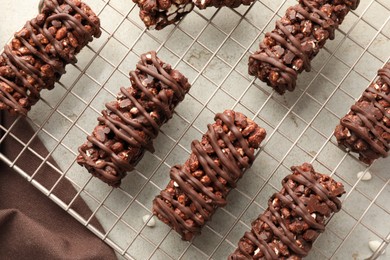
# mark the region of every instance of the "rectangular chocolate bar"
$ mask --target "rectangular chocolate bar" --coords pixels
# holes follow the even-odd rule
[[[334,133],[339,145],[359,154],[359,159],[366,164],[372,164],[373,161],[381,157],[387,157],[390,149],[390,63],[387,63],[383,68],[378,71],[378,79],[365,90],[361,97],[351,108],[350,112],[341,119],[339,124],[335,129]]]
[[[218,8],[223,7],[236,8],[242,5],[249,5],[255,0],[193,0],[194,4],[200,9],[205,9],[209,7],[213,7]]]
[[[184,98],[191,87],[186,77],[166,63],[159,59],[154,51],[142,55],[136,70],[130,72],[131,87],[126,88],[122,87],[115,100],[106,104],[106,109],[102,111],[102,116],[98,118],[99,123],[94,129],[92,135],[87,137],[87,142],[80,146],[77,161],[80,165],[86,167],[89,172],[111,186],[118,187],[128,171],[132,171],[146,151],[154,152],[153,139],[157,137],[160,127],[172,117],[174,109]]]
[[[174,24],[181,20],[185,16],[193,10],[194,6],[196,6],[200,9],[204,9],[212,6],[218,8],[225,6],[232,8],[236,8],[242,5],[249,5],[255,0],[132,0],[137,4],[140,9],[139,15],[141,19],[145,25],[148,29],[153,29],[160,30],[164,28],[169,25]]]
[[[14,37],[10,43],[6,45],[3,52],[0,56],[0,110],[7,110],[13,113],[18,113],[25,115],[40,98],[40,91],[43,89],[52,89],[56,83],[65,72],[65,66],[70,63],[77,63],[75,55],[95,37],[99,37],[101,34],[99,18],[96,15],[86,4],[78,0],[45,0],[41,10],[37,17],[27,22],[26,24],[19,32],[15,33]]]
[[[356,9],[360,0],[299,0],[299,4],[288,8],[284,17],[276,22],[276,28],[271,32],[266,33],[264,40],[259,44],[260,49],[250,56],[249,61],[249,74],[258,78],[273,88],[280,94],[284,94],[286,90],[293,91],[295,88],[298,75],[304,70],[311,71],[311,61],[318,53],[328,39],[334,39],[335,31],[342,22],[351,9]]]
[[[148,29],[153,29],[160,30],[171,24],[177,23],[179,21],[186,15],[193,10],[194,5],[191,0],[174,0],[176,1],[168,0],[132,0],[137,4],[140,9],[139,15],[141,19],[145,25]]]
[[[292,259],[297,260],[307,256],[315,240],[325,229],[325,221],[330,217],[332,213],[337,212],[341,209],[341,203],[338,197],[345,193],[342,183],[336,182],[329,176],[315,172],[311,164],[306,163],[301,166],[291,167],[292,174],[285,177],[282,182],[283,188],[272,196],[269,201],[267,210],[252,222],[252,228],[250,232],[246,232],[239,242],[238,247],[234,253],[229,256],[229,260],[248,259]]]
[[[153,212],[161,221],[170,226],[181,235],[183,240],[190,240],[196,235],[200,233],[202,228],[219,207],[225,206],[228,193],[235,187],[238,180],[242,177],[244,172],[253,162],[255,158],[254,153],[266,136],[266,131],[241,113],[227,110],[222,113],[218,113],[215,117],[215,123],[208,125],[208,130],[203,136],[201,141],[194,140],[191,144],[192,152],[188,160],[182,165],[177,165],[171,168],[170,174],[171,180],[167,186],[153,201]]]

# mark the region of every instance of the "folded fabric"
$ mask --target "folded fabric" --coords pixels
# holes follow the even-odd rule
[[[113,250],[81,224],[34,187],[16,172],[0,161],[0,253],[1,259],[116,259]],[[15,164],[31,175],[42,161],[37,156],[26,150]],[[70,182],[63,178],[52,192],[67,204],[76,196],[76,191]],[[23,147],[12,137],[7,136],[0,145],[0,152],[12,160],[17,156]],[[57,172],[45,164],[36,175],[35,179],[46,187],[52,187],[59,177]],[[35,132],[23,118],[12,129],[12,133],[22,140],[28,141]],[[87,219],[92,213],[84,201],[80,197],[72,203],[72,208],[82,216]],[[29,146],[45,157],[48,153],[41,141],[36,138]],[[0,115],[1,123],[7,129],[15,119],[7,115]],[[102,231],[103,229],[96,219],[92,219],[91,224]],[[4,133],[0,130],[0,137]],[[55,165],[53,159],[49,160]]]

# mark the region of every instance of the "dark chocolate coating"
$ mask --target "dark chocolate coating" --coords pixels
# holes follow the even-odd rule
[[[179,21],[187,14],[193,10],[194,5],[191,0],[133,0],[133,2],[137,4],[140,9],[139,15],[141,19],[144,23],[147,28],[152,29],[160,30],[171,24],[173,24]]]
[[[165,189],[153,200],[153,213],[162,221],[171,227],[181,235],[183,240],[191,240],[193,236],[199,234],[202,228],[218,208],[226,205],[226,198],[231,189],[235,188],[237,182],[243,175],[243,171],[249,167],[255,159],[254,152],[266,136],[266,131],[241,113],[227,110],[223,113],[218,113],[215,117],[216,122],[208,126],[208,130],[203,136],[201,142],[196,140],[191,143],[192,152],[189,159],[182,165],[177,165],[171,168],[170,174],[171,180]]]
[[[89,6],[78,0],[45,0],[44,5],[39,15],[35,18],[27,22],[23,29],[16,33],[10,43],[4,47],[4,51],[0,56],[0,109],[19,113],[25,115],[40,98],[40,91],[43,89],[52,89],[56,83],[65,72],[65,66],[70,63],[75,64],[77,60],[75,56],[88,42],[92,41],[93,36],[98,37],[101,35],[100,26],[100,22],[98,18]]]
[[[110,185],[115,187],[119,186],[127,171],[132,171],[146,151],[154,152],[153,139],[157,137],[160,126],[166,122],[172,117],[174,109],[184,98],[190,87],[187,78],[157,57],[153,51],[142,55],[136,70],[130,72],[131,87],[127,88],[122,87],[115,101],[106,103],[106,110],[102,110],[102,116],[98,118],[99,124],[87,139],[88,141],[79,147],[79,155],[76,160],[80,165],[86,167],[90,173]]]
[[[299,4],[288,8],[284,17],[276,22],[276,28],[271,32],[266,33],[264,40],[259,45],[260,49],[250,56],[249,61],[249,74],[257,77],[273,88],[280,94],[284,94],[286,90],[293,91],[295,88],[298,75],[304,70],[311,71],[311,61],[318,53],[328,39],[334,39],[335,30],[342,22],[350,10],[357,8],[360,0],[299,0]]]
[[[194,4],[200,9],[204,9],[208,7],[213,7],[217,8],[224,7],[236,8],[240,6],[241,5],[249,5],[255,0],[193,0]]]
[[[186,15],[192,11],[195,4],[199,9],[204,9],[211,6],[218,8],[224,6],[232,8],[235,8],[241,5],[249,5],[255,0],[191,0],[133,0],[133,2],[137,4],[140,9],[139,15],[141,19],[145,25],[148,29],[153,29],[160,30],[164,28],[169,25],[177,23],[179,21]]]
[[[363,93],[361,97],[351,108],[350,112],[341,119],[339,124],[336,128],[334,133],[339,145],[359,154],[359,159],[366,164],[372,164],[373,161],[381,157],[388,157],[390,146],[390,63],[387,63],[383,68],[378,71],[378,79],[367,88]]]
[[[267,210],[252,222],[252,228],[250,232],[246,232],[239,242],[238,247],[234,253],[229,256],[229,260],[246,259],[301,259],[307,256],[315,240],[325,229],[325,221],[332,213],[337,212],[341,209],[341,203],[338,197],[345,193],[343,185],[335,181],[329,176],[315,172],[311,164],[306,163],[301,166],[290,167],[293,173],[285,177],[282,182],[283,187],[280,192],[274,194],[269,200]]]

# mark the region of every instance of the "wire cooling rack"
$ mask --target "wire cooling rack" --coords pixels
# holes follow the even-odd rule
[[[274,21],[283,15],[288,6],[296,4],[293,0],[258,0],[248,7],[243,6],[234,10],[226,8],[194,11],[175,27],[171,26],[162,31],[146,31],[138,16],[138,8],[129,0],[90,0],[86,2],[100,15],[103,33],[101,39],[96,39],[78,55],[77,66],[67,66],[67,73],[53,91],[43,92],[43,99],[30,111],[28,120],[36,131],[30,140],[22,140],[11,131],[18,126],[18,118],[8,129],[1,125],[4,135],[0,142],[12,137],[24,147],[17,157],[11,159],[0,153],[1,159],[19,172],[41,191],[116,250],[118,258],[139,259],[225,259],[235,248],[240,237],[250,228],[250,224],[267,206],[268,197],[281,188],[280,182],[289,172],[289,166],[312,162],[317,171],[332,175],[335,179],[344,183],[347,193],[343,198],[343,209],[329,220],[326,232],[319,237],[307,259],[363,259],[390,258],[390,253],[380,256],[390,239],[390,160],[381,159],[368,168],[358,161],[355,156],[339,149],[332,135],[334,127],[376,75],[377,70],[388,60],[390,52],[390,2],[385,0],[362,1],[358,9],[350,13],[336,34],[336,39],[327,43],[313,62],[313,72],[301,74],[296,91],[280,96],[265,85],[247,74],[248,55],[255,50],[266,32],[274,29]],[[229,196],[229,204],[218,211],[199,236],[191,242],[181,241],[179,236],[158,220],[153,228],[144,223],[143,216],[150,215],[152,200],[169,181],[169,167],[184,162],[190,151],[190,141],[201,137],[208,123],[213,122],[213,115],[225,109],[233,109],[243,112],[267,130],[268,135],[257,155],[257,160]],[[150,50],[157,50],[160,57],[184,73],[193,85],[191,91],[177,109],[172,120],[163,127],[155,143],[156,154],[147,153],[134,172],[130,172],[119,189],[112,189],[90,175],[75,162],[78,147],[92,130],[105,102],[113,99],[121,86],[129,86],[128,72],[134,68],[140,54]],[[79,191],[70,203],[65,203],[52,193],[65,178]],[[33,169],[34,174],[28,174],[18,167],[19,159],[27,151],[41,159],[41,164]],[[58,180],[49,187],[42,185],[36,178],[37,174],[45,165],[60,173]],[[93,211],[87,219],[71,208],[77,197],[83,198]],[[43,157],[31,145],[36,137],[41,138],[50,152]],[[373,255],[368,246],[370,240],[382,240],[382,245]],[[367,182],[357,178],[357,173],[370,171],[373,178]],[[97,216],[106,232],[99,231],[90,220]],[[51,163],[50,157],[55,159],[58,165]],[[38,5],[31,3],[31,9]]]

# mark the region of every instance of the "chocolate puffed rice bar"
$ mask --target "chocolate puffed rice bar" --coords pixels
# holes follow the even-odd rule
[[[375,160],[381,157],[387,157],[390,149],[390,63],[387,63],[383,68],[378,71],[378,79],[365,90],[361,97],[351,108],[350,112],[341,119],[339,124],[335,129],[334,133],[339,145],[359,154],[359,159],[363,162],[370,165]]]
[[[99,37],[101,34],[99,18],[96,15],[86,4],[78,0],[45,0],[42,8],[37,17],[27,22],[23,28],[15,34],[11,42],[4,47],[4,51],[0,56],[0,110],[7,110],[12,113],[18,113],[26,116],[31,107],[40,99],[40,92],[44,89],[53,89],[55,82],[59,81],[61,77],[65,72],[65,66],[70,63],[73,64],[77,62],[75,55],[95,37]]]
[[[179,21],[187,14],[193,10],[194,5],[191,0],[132,0],[137,4],[140,9],[139,15],[141,19],[145,25],[148,29],[153,29],[160,30],[171,24],[173,24]]]
[[[188,80],[181,73],[159,59],[154,51],[142,55],[136,70],[130,72],[131,87],[121,88],[116,100],[106,103],[106,109],[102,111],[102,116],[98,118],[99,123],[94,129],[92,135],[87,137],[87,142],[80,146],[77,161],[80,165],[85,167],[91,174],[114,187],[118,187],[128,171],[133,170],[146,151],[154,152],[153,141],[158,135],[160,127],[172,117],[174,109],[184,98],[190,87]]]
[[[222,113],[216,114],[214,124],[209,124],[207,132],[203,136],[201,141],[196,140],[191,143],[192,152],[188,160],[182,165],[177,165],[171,168],[170,175],[171,180],[163,191],[153,200],[153,213],[163,222],[171,227],[182,236],[182,239],[188,241],[201,232],[202,227],[209,221],[217,209],[226,205],[228,193],[236,187],[236,183],[243,175],[245,169],[249,168],[255,159],[254,152],[266,136],[266,131],[241,113],[227,110]]]
[[[334,39],[335,35],[335,31],[342,22],[351,9],[356,9],[360,0],[299,0],[299,4],[289,7],[286,12],[284,17],[276,22],[276,28],[271,32],[266,33],[265,37],[258,47],[261,48],[249,57],[249,74],[256,77],[265,82],[280,94],[284,94],[286,90],[291,91],[295,89],[298,75],[304,70],[311,71],[311,61],[318,53],[328,39]]]
[[[285,177],[282,182],[283,188],[272,196],[268,203],[268,207],[265,212],[252,222],[252,228],[250,232],[246,232],[239,242],[237,250],[228,257],[229,260],[264,259],[270,260],[277,259],[286,259],[297,260],[307,256],[315,240],[325,229],[325,223],[332,213],[337,212],[341,209],[341,203],[338,197],[345,193],[343,185],[335,181],[329,176],[315,172],[311,164],[306,163],[301,166],[291,167],[292,174]]]

